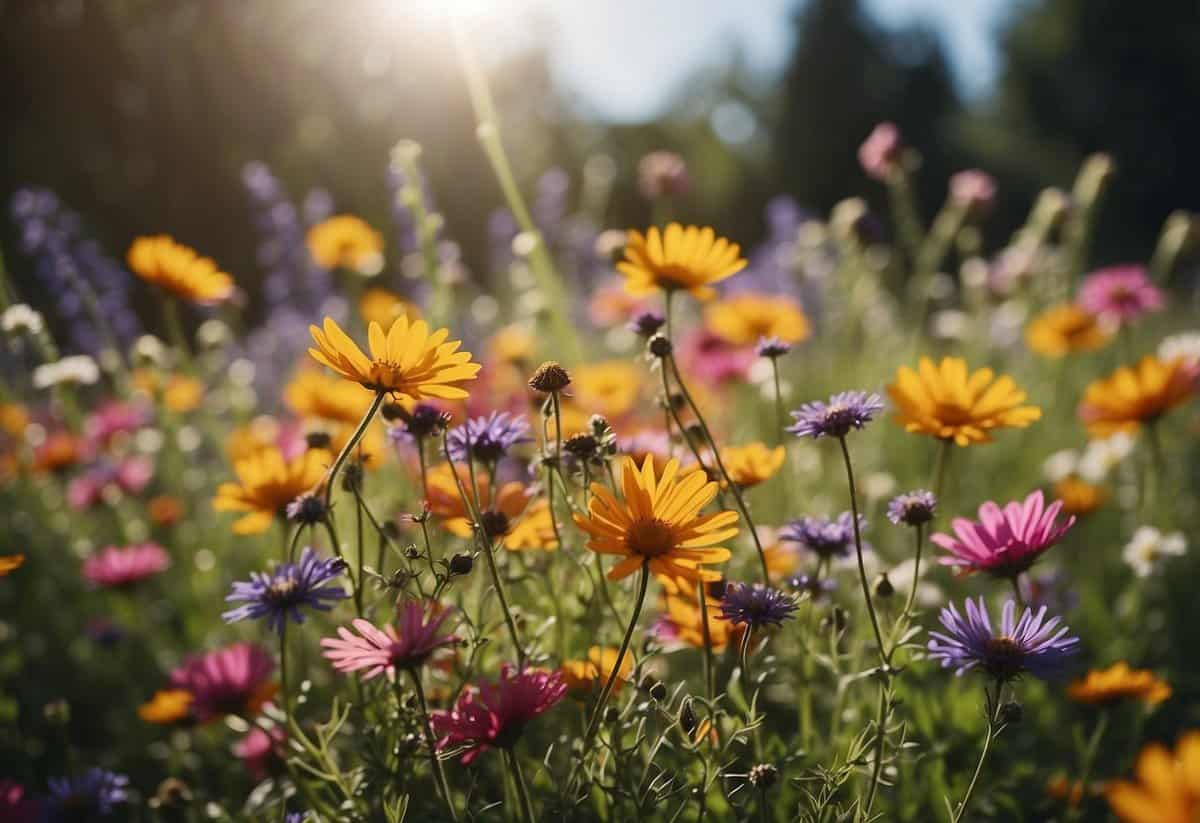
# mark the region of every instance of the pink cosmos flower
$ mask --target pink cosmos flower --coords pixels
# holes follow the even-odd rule
[[[430,608],[430,618],[426,619],[426,605],[417,601],[407,601],[398,611],[397,623],[380,629],[363,619],[355,619],[351,624],[358,632],[358,636],[343,626],[338,629],[339,638],[322,638],[321,643],[324,656],[333,662],[334,668],[343,673],[365,670],[362,679],[369,679],[386,672],[389,678],[394,677],[397,669],[414,669],[420,666],[439,648],[455,644],[458,639],[452,634],[439,634],[440,627],[453,610],[446,609],[436,613]]]
[[[695,329],[683,337],[677,349],[677,356],[683,369],[708,384],[713,385],[734,381],[744,381],[757,356],[753,346],[735,346],[714,333],[705,329]]]
[[[105,461],[100,462],[83,474],[73,479],[67,489],[67,500],[73,509],[86,509],[103,501],[106,490],[112,489],[122,493],[134,495],[139,494],[149,483],[153,475],[153,464],[148,458],[141,456],[133,456],[115,464]]]
[[[136,431],[150,422],[150,414],[144,406],[134,403],[112,401],[104,404],[88,415],[84,423],[84,433],[91,442],[100,446],[106,446],[117,435]]]
[[[0,781],[0,821],[7,823],[34,823],[42,818],[42,808],[40,803],[28,794],[22,785],[11,779],[6,778]]]
[[[193,696],[192,710],[198,722],[212,721],[228,714],[254,715],[274,696],[278,685],[268,680],[275,664],[272,658],[262,647],[248,643],[238,643],[221,649],[187,657],[171,674],[169,680],[172,687],[190,691]]]
[[[485,682],[474,689],[463,693],[452,710],[432,712],[430,721],[436,733],[443,735],[437,745],[439,750],[460,746],[467,746],[461,762],[468,765],[482,752],[494,746],[505,749],[515,744],[523,727],[533,719],[551,708],[563,698],[567,689],[560,673],[534,669],[519,670],[510,663],[501,667],[500,679],[495,682]]]
[[[104,588],[113,588],[131,585],[165,571],[170,565],[170,558],[161,546],[153,542],[122,547],[108,546],[85,559],[82,566],[82,576],[93,586]]]
[[[1077,302],[1081,308],[1092,314],[1120,324],[1131,322],[1144,314],[1162,310],[1165,305],[1165,295],[1151,283],[1143,266],[1131,264],[1105,268],[1092,273],[1085,279],[1079,290]]]
[[[971,169],[956,173],[950,178],[949,189],[951,200],[961,208],[977,212],[988,211],[994,202],[996,193],[995,180],[986,172],[976,169]]]
[[[251,777],[258,782],[270,775],[276,766],[282,764],[284,755],[284,745],[288,736],[282,727],[274,726],[269,734],[258,726],[254,726],[244,737],[233,745],[233,752],[243,763]]]
[[[868,176],[885,183],[899,160],[903,146],[899,129],[892,122],[884,122],[877,125],[858,149],[858,157],[861,167]]]
[[[1028,569],[1039,556],[1060,540],[1077,520],[1072,515],[1063,522],[1056,522],[1062,508],[1062,501],[1056,501],[1046,508],[1042,491],[1031,492],[1023,501],[1012,501],[1002,508],[992,501],[984,503],[978,510],[979,522],[958,518],[951,522],[956,536],[939,533],[931,537],[932,542],[951,554],[938,559],[942,564],[956,567],[963,573],[982,571],[997,577],[1013,578]]]

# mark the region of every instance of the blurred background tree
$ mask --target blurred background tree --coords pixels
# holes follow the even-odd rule
[[[506,137],[527,190],[543,170],[558,164],[576,178],[587,156],[611,156],[617,174],[608,225],[643,224],[651,215],[636,191],[636,159],[650,149],[671,148],[688,158],[697,185],[678,216],[713,223],[747,243],[761,234],[763,203],[782,192],[821,214],[843,196],[882,194],[857,168],[856,148],[877,121],[893,119],[924,158],[919,195],[927,213],[941,205],[949,173],[976,164],[996,174],[1002,196],[992,230],[1000,240],[1017,224],[1041,184],[1068,185],[1083,155],[1100,149],[1114,154],[1119,172],[1095,260],[1146,259],[1163,216],[1175,208],[1200,208],[1200,155],[1192,148],[1200,115],[1190,103],[1200,76],[1193,49],[1200,36],[1194,2],[1131,4],[1116,0],[1040,0],[1011,10],[1001,41],[1001,66],[994,93],[981,99],[962,99],[938,37],[929,27],[883,28],[854,0],[797,0],[792,54],[779,78],[756,77],[737,55],[721,55],[686,84],[662,116],[646,123],[616,124],[597,118],[556,91],[544,44],[555,34],[536,10],[529,12],[523,42],[490,56]],[[337,210],[357,213],[385,228],[390,208],[384,179],[389,147],[402,136],[421,142],[430,186],[471,268],[486,276],[487,216],[502,201],[476,141],[465,91],[448,34],[435,20],[394,19],[406,5],[365,0],[343,2],[203,0],[45,1],[0,3],[0,113],[7,147],[0,161],[0,196],[6,204],[21,185],[46,185],[83,216],[111,252],[119,256],[135,234],[167,231],[213,256],[255,292],[254,235],[240,174],[248,161],[265,161],[297,199],[313,186],[328,189]],[[6,260],[20,280],[29,277],[7,221],[0,233]]]

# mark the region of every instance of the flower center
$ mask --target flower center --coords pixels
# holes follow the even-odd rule
[[[954,402],[938,402],[935,407],[935,417],[941,422],[946,425],[961,425],[970,422],[973,418],[970,408]]]
[[[646,557],[656,557],[671,552],[675,547],[675,538],[674,531],[670,524],[656,518],[647,520],[639,520],[632,524],[627,532],[625,540],[627,548],[634,554]]]
[[[1022,671],[1023,667],[1024,654],[1022,649],[1011,637],[1001,635],[988,641],[985,648],[986,654],[986,668],[989,674],[996,678],[1008,680],[1014,677]]]
[[[294,596],[299,583],[293,577],[285,577],[273,580],[267,591],[267,597],[272,601],[276,603],[281,604],[291,601]]]

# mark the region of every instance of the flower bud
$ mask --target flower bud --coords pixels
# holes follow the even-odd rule
[[[764,789],[769,788],[776,783],[778,776],[778,769],[772,764],[764,763],[753,766],[748,775],[748,782],[753,786],[757,788]]]
[[[305,435],[306,448],[311,449],[329,449],[331,445],[331,437],[328,432],[318,431],[314,431]]]
[[[879,574],[874,585],[874,597],[878,599],[887,599],[894,595],[895,589],[888,577],[886,572]]]
[[[507,534],[511,526],[508,516],[502,511],[489,510],[483,512],[480,516],[480,524],[486,536],[494,540]]]
[[[460,554],[453,555],[449,563],[449,573],[453,576],[461,576],[470,574],[473,568],[473,559],[469,554]]]
[[[648,350],[654,356],[660,358],[665,358],[671,355],[673,351],[673,347],[671,341],[661,334],[656,334],[648,341]]]

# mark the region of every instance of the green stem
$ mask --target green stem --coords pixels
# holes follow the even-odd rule
[[[974,792],[989,752],[991,743],[997,732],[998,727],[997,722],[1000,713],[1002,685],[998,685],[994,707],[989,704],[989,713],[986,733],[978,762],[965,794],[957,809],[951,816],[951,823],[959,823],[963,820],[970,800]]]
[[[325,499],[327,518],[333,518],[330,509],[334,483],[345,461],[361,439],[382,403],[386,392],[377,392],[373,402],[359,423],[356,429],[335,460],[326,478]]]
[[[874,753],[874,760],[870,785],[864,811],[862,816],[864,820],[871,820],[871,811],[878,792],[883,763],[884,749],[886,740],[885,733],[888,711],[888,689],[886,680],[881,680],[880,684],[878,712],[876,722],[876,731]]]
[[[1078,781],[1085,791],[1089,779],[1099,745],[1106,731],[1109,717],[1108,711],[1102,709],[1082,756]],[[1083,811],[1084,805],[1081,801],[1079,805],[1071,806],[1068,815],[1068,820],[1077,820]],[[1068,787],[1068,798],[1070,794],[1070,787]]]
[[[484,550],[491,579],[501,605],[506,625],[512,641],[516,649],[519,666],[523,667],[526,655],[519,636],[515,621],[511,613],[494,556],[494,546],[488,545]]]
[[[452,820],[457,821],[457,814],[445,772],[443,764],[437,752],[436,739],[431,723],[425,696],[418,672],[414,669],[409,669],[409,674],[413,684],[421,715],[423,728],[430,751],[431,762],[437,784],[446,804],[447,809]]]
[[[777,357],[770,357],[772,371],[776,419],[776,443],[784,446],[785,440],[786,417],[781,389],[780,375]]]
[[[848,481],[857,561],[861,586],[872,627],[878,646],[878,651],[882,668],[886,672],[888,668],[887,650],[883,640],[866,573],[863,553],[856,488],[851,459],[845,437],[838,437]]]
[[[511,749],[504,749],[505,762],[509,769],[518,794],[522,817],[525,823],[535,823],[536,817],[527,785],[515,751]]]
[[[706,698],[711,702],[715,695],[715,684],[713,652],[706,597],[705,586],[704,582],[698,582],[697,589],[703,646],[704,675],[706,694]]]
[[[626,629],[618,655],[600,696],[587,729],[584,739],[583,750],[586,754],[596,733],[606,705],[620,674],[621,665],[627,652],[646,597],[649,580],[649,561],[645,560],[640,568],[639,585],[634,611]]]

